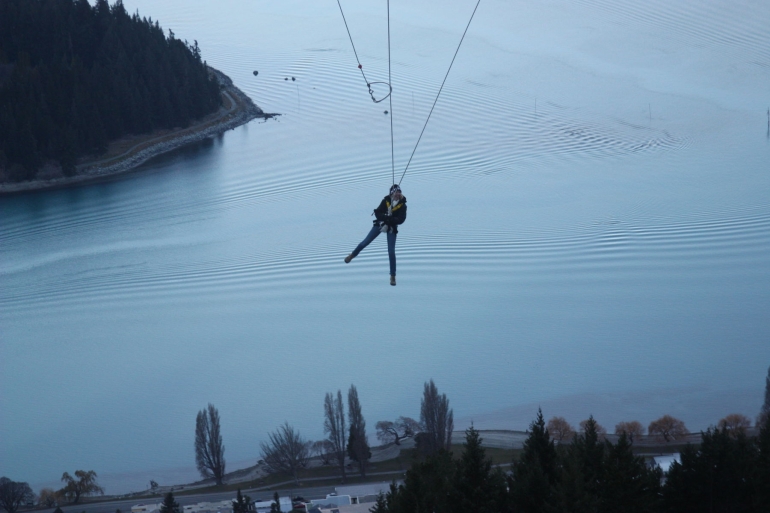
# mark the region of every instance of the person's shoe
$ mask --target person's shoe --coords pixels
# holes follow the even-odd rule
[[[346,264],[351,262],[350,261],[354,258],[353,254],[350,254],[346,257],[345,257],[344,261]]]
[[[396,286],[396,276],[394,275],[390,275],[390,285],[392,286]]]

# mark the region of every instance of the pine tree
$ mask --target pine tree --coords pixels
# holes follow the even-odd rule
[[[278,492],[274,492],[274,500],[270,508],[270,513],[282,513],[281,507],[280,504],[280,498]]]
[[[761,428],[756,440],[757,452],[757,464],[754,473],[755,494],[754,501],[756,511],[770,511],[770,422],[766,422]]]
[[[707,511],[751,512],[755,498],[753,474],[758,467],[759,457],[756,444],[747,439],[745,435],[731,436],[727,430],[711,429],[703,433],[700,446],[687,445],[680,453],[681,463],[674,463],[669,470],[666,483],[663,489],[664,502],[668,511],[680,513],[693,513]]]
[[[181,513],[182,509],[178,503],[175,500],[172,492],[168,492],[165,496],[164,500],[160,508],[160,513]]]
[[[367,440],[366,431],[366,425],[356,387],[352,384],[348,392],[348,406],[349,434],[347,448],[347,452],[349,457],[358,464],[361,476],[365,476],[368,461],[371,457],[371,451]]]
[[[567,449],[555,495],[558,510],[573,513],[594,513],[599,510],[602,481],[604,474],[604,444],[599,441],[595,420],[591,416],[587,421],[584,433],[577,435]]]
[[[459,513],[483,513],[497,511],[501,511],[505,502],[505,482],[501,472],[492,470],[492,462],[486,456],[485,450],[481,445],[482,440],[477,430],[472,425],[466,432],[466,440],[463,451],[454,476],[454,488],[452,496],[452,509]]]
[[[373,507],[368,510],[372,513],[389,513],[389,510],[385,494],[381,493],[377,496],[375,503]]]
[[[452,495],[456,466],[451,453],[441,450],[422,461],[416,463],[407,472],[403,484],[397,487],[392,486],[388,496],[391,500],[389,511],[393,513],[430,513],[452,510]]]
[[[662,472],[659,467],[652,469],[648,468],[643,458],[634,455],[629,437],[624,432],[615,445],[606,441],[606,457],[602,482],[600,511],[610,513],[621,511],[625,513],[645,513],[658,511],[658,502]]]
[[[237,496],[235,501],[233,501],[233,513],[249,513],[251,510],[251,500],[249,496],[243,496],[239,487],[237,491]]]
[[[511,501],[515,511],[525,513],[539,513],[545,510],[553,501],[553,489],[557,482],[557,453],[553,442],[550,438],[541,410],[539,408],[537,418],[530,426],[529,436],[525,442],[519,460],[514,462],[512,475],[509,481],[509,486]]]

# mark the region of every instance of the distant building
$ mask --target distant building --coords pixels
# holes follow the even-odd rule
[[[203,502],[192,505],[183,506],[183,513],[233,513],[233,500],[224,500],[217,502]]]
[[[256,513],[269,513],[271,509],[272,504],[274,504],[275,500],[269,500],[265,501],[256,501],[253,503],[256,511]],[[279,504],[281,511],[286,512],[290,512],[293,508],[291,498],[287,497],[279,497]]]
[[[390,482],[382,482],[378,483],[369,483],[365,484],[335,487],[335,491],[338,496],[350,496],[350,504],[357,504],[372,503],[376,501],[377,497],[380,493],[385,494],[390,490]]]
[[[348,495],[337,495],[336,493],[327,495],[325,499],[315,499],[310,501],[311,507],[316,507],[322,510],[322,511],[334,508],[338,508],[340,506],[351,505],[351,497]]]
[[[137,504],[131,508],[131,513],[159,513],[161,504]]]

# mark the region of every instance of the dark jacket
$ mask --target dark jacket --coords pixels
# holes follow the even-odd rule
[[[378,207],[373,211],[376,218],[374,224],[384,223],[392,228],[393,233],[398,234],[397,226],[403,223],[406,219],[407,208],[405,195],[403,196],[396,206],[391,211],[391,215],[388,217],[388,210],[391,203],[391,199],[390,195],[386,195],[383,199]]]

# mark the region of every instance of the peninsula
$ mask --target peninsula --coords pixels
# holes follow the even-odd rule
[[[266,114],[224,74],[208,65],[202,58],[198,43],[178,39],[170,29],[167,36],[157,21],[128,14],[120,0],[111,5],[105,0],[97,0],[93,5],[87,0],[6,0],[0,4],[0,194],[72,185],[128,171],[157,155],[221,133],[258,117],[269,118],[277,114]]]

